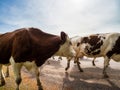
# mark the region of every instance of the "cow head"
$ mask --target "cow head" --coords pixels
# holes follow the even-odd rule
[[[72,57],[75,56],[75,52],[72,46],[72,44],[70,40],[70,39],[66,33],[62,32],[61,33],[61,42],[62,42],[59,50],[56,54],[56,55],[68,57]]]

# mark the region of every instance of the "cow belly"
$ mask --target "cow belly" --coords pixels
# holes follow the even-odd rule
[[[120,60],[120,54],[114,54],[112,57],[113,60],[117,62],[119,62]]]

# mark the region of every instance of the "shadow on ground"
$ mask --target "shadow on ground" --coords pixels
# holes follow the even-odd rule
[[[90,67],[88,66],[92,64],[89,64],[83,68],[84,72],[79,72],[78,67],[77,69],[77,65],[73,65],[71,69],[69,69],[66,73],[64,69],[65,66],[62,65],[61,62],[52,60],[50,60],[50,64],[47,64],[43,67],[42,74],[41,76],[43,80],[42,81],[44,80],[44,87],[49,87],[47,88],[45,89],[48,90],[51,88],[48,88],[52,85],[57,87],[56,90],[120,90],[120,70],[113,69],[109,67],[107,70],[107,72],[109,76],[109,78],[107,79],[103,79],[102,76],[102,69],[103,71],[102,67]],[[82,62],[87,62],[87,61],[82,60],[84,61]],[[88,63],[92,63],[90,62],[88,60]],[[51,89],[52,90],[52,87]]]

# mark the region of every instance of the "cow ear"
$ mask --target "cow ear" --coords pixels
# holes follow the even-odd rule
[[[62,45],[63,44],[64,44],[67,39],[67,34],[66,33],[62,31],[61,34]]]

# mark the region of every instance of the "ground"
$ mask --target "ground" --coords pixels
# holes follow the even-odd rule
[[[76,64],[73,63],[73,61],[71,61],[71,66],[67,72],[65,70],[66,64],[67,66],[67,62],[66,58],[63,58],[63,60],[57,60],[57,57],[55,57],[54,61],[52,58],[48,59],[48,60],[50,64],[49,65],[47,61],[41,68],[40,66],[40,77],[42,85],[44,90],[120,90],[120,63],[112,60],[110,61],[110,65],[108,69],[107,70],[109,77],[110,78],[106,79],[102,78],[103,74],[102,76],[103,62],[103,58],[97,58],[95,62],[96,66],[92,66],[92,58],[84,58],[80,60],[81,64],[82,69],[83,67],[84,72],[79,72],[79,71]],[[35,76],[32,72],[28,72],[24,67],[21,72],[22,72],[22,78],[23,80],[20,86],[20,90],[37,90],[36,79],[35,81]],[[6,85],[1,87],[0,86],[0,90],[15,90],[15,84],[14,77],[11,65],[10,67],[10,77],[6,78]]]

